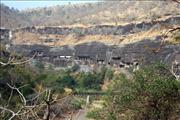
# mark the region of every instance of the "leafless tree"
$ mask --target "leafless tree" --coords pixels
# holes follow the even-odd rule
[[[20,90],[20,89],[24,87],[25,86],[22,86],[18,88],[15,86],[11,86],[11,85],[7,83],[7,84],[9,87],[10,88],[14,91],[14,90],[18,93],[22,103],[21,107],[17,110],[15,111],[11,110],[13,109],[7,108],[11,105],[7,104],[6,106],[0,106],[1,111],[2,109],[1,114],[2,114],[6,112],[10,112],[11,114],[11,116],[7,119],[10,120],[16,117],[24,119],[29,118],[29,115],[26,114],[29,114],[30,113],[34,115],[34,117],[36,113],[35,113],[33,109],[38,106],[40,105],[37,105],[33,104],[35,105],[30,105],[30,107],[27,103],[31,100],[27,100]],[[12,93],[9,98],[8,102],[12,100],[11,99],[13,95]],[[32,100],[36,98],[38,97],[33,98]],[[43,94],[45,92],[44,90]],[[40,95],[41,94],[37,95],[40,96]],[[28,116],[26,117],[25,117],[26,115]]]
[[[4,66],[11,65],[18,65],[27,63],[34,59],[36,56],[36,52],[30,59],[24,60],[15,60],[15,57],[12,57],[10,56],[7,62],[4,62],[0,61],[0,65]]]
[[[29,99],[26,98],[21,91],[21,89],[27,85],[22,86],[17,88],[16,86],[13,86],[7,83],[7,85],[12,91],[16,91],[18,94],[20,98],[22,104],[16,109],[18,110],[13,110],[9,104],[9,101],[11,101],[13,94],[10,94],[8,101],[8,104],[5,106],[0,105],[0,114],[10,113],[11,114],[8,119],[8,120],[12,120],[13,118],[17,118],[21,120],[28,120],[34,118],[32,119],[39,120],[52,120],[56,117],[58,113],[53,113],[51,109],[51,105],[58,102],[61,103],[66,103],[66,100],[72,96],[67,96],[63,98],[59,99],[51,99],[52,93],[53,92],[49,89],[46,89],[40,93],[39,92],[36,96]],[[69,119],[69,116],[63,116],[67,119]],[[43,115],[39,115],[40,113],[41,112],[44,114]],[[46,112],[43,112],[41,111],[45,111]]]
[[[162,36],[161,41],[159,46],[155,48],[150,48],[149,46],[145,46],[145,50],[146,49],[155,54],[155,55],[159,53],[159,52],[165,44],[165,39],[168,38],[168,35],[171,34],[176,31],[180,30],[180,27],[173,27],[175,28],[168,29]]]

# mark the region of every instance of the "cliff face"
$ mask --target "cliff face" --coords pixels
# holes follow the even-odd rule
[[[7,44],[12,42],[10,40],[12,36],[11,34],[11,30],[3,28],[0,28],[0,43]]]
[[[67,56],[74,58],[83,59],[87,59],[92,60],[97,63],[99,61],[112,65],[121,63],[122,62],[133,63],[133,61],[138,61],[143,63],[141,64],[160,61],[168,63],[171,63],[176,55],[179,54],[180,49],[180,45],[164,45],[158,53],[159,54],[154,54],[151,50],[146,48],[145,46],[148,46],[153,49],[159,48],[161,39],[162,32],[160,35],[161,30],[166,30],[170,27],[180,25],[180,16],[170,17],[166,19],[162,20],[155,21],[149,22],[143,22],[135,24],[129,24],[122,26],[102,25],[87,27],[41,27],[26,27],[12,30],[12,34],[13,44],[14,44],[10,49],[28,57],[33,55],[36,51],[39,54],[38,58],[52,63],[56,63],[57,61],[61,60],[62,57]],[[114,42],[120,40],[121,42],[113,44],[108,44],[108,42]],[[67,40],[69,43],[62,45],[56,44],[59,42],[66,43]],[[150,37],[149,38],[143,34],[146,32]],[[68,38],[71,34],[73,36],[67,39]],[[97,38],[98,35],[101,39]],[[156,30],[154,34],[154,28]],[[126,44],[123,43],[125,40]],[[153,34],[152,36],[149,35]],[[86,42],[85,37],[87,40]],[[132,39],[133,41],[129,40]]]
[[[174,16],[163,20],[159,20],[150,22],[132,23],[125,25],[119,25],[115,26],[111,25],[100,25],[88,27],[37,27],[39,26],[31,27],[26,27],[12,30],[13,42],[15,44],[29,44],[27,45],[38,44],[52,46],[74,45],[91,42],[99,42],[103,43],[107,45],[114,45],[129,44],[131,43],[140,41],[144,39],[153,39],[158,36],[161,36],[164,31],[175,26],[176,26],[180,25],[180,16]]]
[[[59,56],[69,56],[74,59],[86,59],[94,61],[94,63],[97,63],[98,61],[102,61],[106,64],[112,64],[110,65],[117,64],[117,65],[121,62],[133,63],[133,61],[137,61],[142,64],[153,63],[158,61],[170,64],[174,60],[176,55],[180,55],[180,46],[178,45],[167,45],[161,48],[159,52],[155,54],[150,50],[145,48],[144,46],[149,46],[149,48],[158,48],[160,44],[160,42],[154,42],[149,40],[145,40],[140,42],[139,42],[122,46],[108,46],[101,43],[94,42],[90,43],[81,44],[73,47],[71,46],[51,47],[39,45],[16,45],[11,48],[11,50],[26,56],[28,57],[33,56],[35,52],[36,52],[40,53],[39,58],[46,60],[47,60],[48,57],[48,61],[53,63],[53,61],[62,58]],[[119,59],[114,59],[117,58]]]
[[[160,43],[161,42],[157,41],[144,40],[144,41],[137,42],[135,43],[122,46],[108,46],[101,43],[94,42],[90,43],[81,44],[73,47],[73,46],[50,47],[46,46],[38,45],[15,45],[11,47],[11,51],[15,51],[20,54],[27,57],[31,57],[36,53],[38,54],[37,55],[35,59],[46,62],[54,64],[57,67],[63,67],[72,66],[74,63],[80,65],[78,66],[85,65],[90,65],[88,66],[94,65],[103,66],[101,65],[111,66],[114,68],[128,67],[132,67],[134,70],[137,66],[142,66],[146,64],[156,63],[157,62],[161,62],[173,67],[173,71],[176,75],[180,74],[179,68],[176,66],[179,66],[180,62],[180,46],[178,45],[169,45],[163,46],[157,54],[155,54],[150,50],[145,48],[144,46],[149,46],[149,48],[159,48]],[[174,64],[175,60],[177,62]]]
[[[91,15],[86,14],[90,12],[86,11],[82,15],[81,12],[76,16],[67,18],[71,21],[72,18],[78,20],[77,16],[83,16],[82,21],[87,20],[87,24],[89,22],[87,19],[95,20],[95,24],[74,26],[69,26],[71,22],[67,23],[68,25],[58,27],[63,23],[59,23],[54,26],[43,25],[41,26],[32,26],[35,25],[42,25],[38,23],[27,25],[30,27],[21,27],[14,29],[9,30],[4,32],[1,29],[1,38],[8,40],[12,39],[12,45],[9,49],[25,56],[30,57],[37,53],[37,57],[36,58],[43,61],[52,63],[60,67],[62,62],[64,65],[74,61],[84,61],[88,63],[100,63],[113,66],[121,66],[121,63],[129,65],[134,65],[137,61],[139,65],[140,64],[146,64],[155,62],[159,61],[171,64],[171,62],[175,60],[179,61],[179,57],[175,57],[179,55],[180,48],[178,40],[179,38],[179,32],[176,33],[177,44],[164,44],[160,50],[157,54],[153,53],[152,49],[158,49],[160,46],[162,38],[162,34],[171,28],[176,27],[180,25],[180,17],[177,11],[180,5],[174,4],[170,7],[168,6],[170,11],[168,13],[166,7],[162,12],[162,5],[169,5],[161,1],[158,7],[153,8],[154,3],[150,2],[145,3],[133,2],[137,4],[135,4],[128,2],[122,5],[122,7],[118,1],[118,5],[110,2],[106,3],[97,3],[99,6],[104,4],[108,6],[108,11],[102,6],[97,10],[91,10]],[[41,9],[37,10],[32,10],[21,12],[16,11],[19,15],[23,13],[24,16],[27,15],[35,17],[36,20],[31,20],[35,22],[40,21],[40,20],[36,15],[37,12],[41,17]],[[69,7],[68,9],[64,8],[69,12],[66,14],[72,15],[71,12],[74,13],[73,9],[79,9]],[[123,10],[127,8],[128,12],[124,12],[120,13],[118,10]],[[116,10],[110,5],[118,7],[115,13],[112,12]],[[50,19],[54,19],[54,17],[46,17],[44,18]],[[131,10],[139,11],[141,13],[136,13]],[[101,17],[102,18],[96,18],[99,13]],[[106,21],[108,21],[107,24],[100,24]],[[79,19],[79,22],[75,21],[74,23],[81,23]],[[149,9],[150,13],[145,14]],[[116,15],[116,20],[112,14]],[[151,3],[150,7],[146,4]],[[104,10],[107,11],[105,13],[101,11]],[[170,41],[172,40],[172,36],[170,36]],[[109,23],[113,21],[113,25]],[[123,22],[123,24],[119,24],[119,22]],[[93,13],[96,11],[98,11],[98,13]],[[58,14],[56,17],[59,18]],[[93,6],[89,5],[93,8]],[[47,9],[44,11],[48,11]],[[105,18],[109,18],[108,20]],[[169,42],[168,40],[165,42]],[[13,34],[6,34],[11,33]]]
[[[143,22],[135,24],[135,23],[124,25],[125,26],[119,25],[115,26],[111,25],[99,25],[85,28],[81,27],[76,27],[72,28],[66,27],[38,27],[27,27],[13,30],[13,33],[22,32],[28,32],[38,34],[51,34],[66,35],[70,34],[85,35],[123,35],[132,34],[137,32],[146,31],[153,27],[159,28],[162,26],[166,26],[179,25],[180,23],[180,16],[175,16],[177,17],[171,17],[164,20],[158,21],[147,22]]]

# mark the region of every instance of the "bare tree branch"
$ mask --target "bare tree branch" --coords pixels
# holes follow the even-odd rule
[[[1,106],[0,107],[1,110],[4,111],[10,112],[12,114],[8,120],[10,120],[17,116],[17,117],[25,115],[26,116],[27,116],[26,114],[30,113],[35,115],[33,111],[34,108],[37,107],[46,105],[45,103],[44,105],[42,101],[39,105],[35,105],[29,106],[27,105],[27,101],[24,95],[23,94],[22,92],[21,94],[20,88],[22,88],[26,86],[28,85],[25,85],[18,88],[14,86],[12,86],[7,83],[7,84],[12,90],[16,90],[18,93],[20,97],[23,104],[16,113],[15,111],[14,111],[10,109],[6,108],[8,105],[6,107]],[[12,96],[12,94],[11,94],[8,100],[8,104],[9,104],[9,102]],[[38,97],[40,96],[39,94]],[[43,91],[42,93],[44,93]]]
[[[7,63],[3,62],[0,61],[0,63],[2,66],[13,65],[17,65],[24,64],[30,61],[35,58],[36,54],[36,52],[31,58],[23,61],[14,61],[15,58],[13,57],[9,57],[9,59]]]
[[[20,92],[19,88],[13,87],[7,83],[7,84],[11,89],[16,90],[19,94],[21,99],[22,99],[22,101],[24,103],[24,106],[26,106],[26,100],[22,93]],[[24,87],[24,86],[20,87],[21,88]],[[25,86],[26,86],[26,85]]]
[[[151,48],[148,46],[144,46],[145,48],[146,49],[150,51],[155,54],[155,55],[159,53],[159,52],[165,44],[165,40],[168,36],[170,34],[174,32],[175,31],[180,30],[180,27],[176,27],[171,29],[170,29],[165,32],[162,36],[161,41],[159,47],[155,48]]]
[[[180,0],[172,0],[172,1],[177,3],[180,4]]]
[[[51,90],[48,90],[47,93],[47,100],[44,100],[47,105],[46,111],[43,118],[45,120],[49,120],[50,118],[50,111],[51,111],[50,107],[51,103],[50,105],[50,100]]]

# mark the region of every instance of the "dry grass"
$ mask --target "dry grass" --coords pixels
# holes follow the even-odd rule
[[[174,32],[168,36],[168,37],[167,41],[171,44],[180,44],[180,30],[175,32]]]
[[[90,35],[78,36],[74,34],[64,35],[51,34],[47,35],[43,35],[32,33],[25,32],[21,32],[15,33],[14,38],[14,44],[41,44],[51,46],[57,46],[70,45],[74,45],[91,42],[95,42],[94,41],[103,43],[107,45],[113,45],[128,44],[140,41],[145,39],[149,39],[152,40],[156,37],[163,34],[166,30],[165,26],[163,29],[163,27],[158,29],[157,28],[153,28],[147,31],[138,32],[133,34],[125,35]],[[51,39],[55,41],[47,41],[47,39]],[[167,40],[169,41],[172,40],[171,37]]]
[[[40,35],[26,32],[18,32],[13,35],[14,41],[13,39],[13,44],[20,44],[25,43],[26,44],[31,43],[31,44],[35,43],[33,44],[41,42],[40,41],[39,36],[40,38]]]
[[[91,14],[79,19],[80,20],[87,24],[86,20],[87,21],[95,21],[99,24],[116,25],[114,24],[123,25],[131,22],[136,23],[134,22],[150,21],[155,20],[162,19],[165,17],[169,17],[166,15],[173,15],[171,16],[178,15],[179,15],[179,8],[177,5],[177,3],[169,2],[155,1],[157,2],[151,1],[135,1],[127,2],[127,4],[126,5],[124,1],[122,2],[114,2],[113,6],[108,8],[105,10],[92,14]],[[125,8],[126,9],[122,9],[123,5]]]
[[[13,44],[25,44],[29,45],[34,44],[40,44],[49,45],[49,46],[54,44],[52,43],[45,43],[43,39],[40,37],[43,37],[39,34],[37,34],[26,32],[18,32],[14,34],[13,37]]]

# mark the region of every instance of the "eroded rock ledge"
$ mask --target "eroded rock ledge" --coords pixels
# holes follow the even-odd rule
[[[116,26],[110,25],[101,25],[93,26],[85,28],[81,27],[76,27],[72,28],[66,27],[34,27],[36,26],[31,27],[27,27],[15,29],[12,31],[13,33],[20,32],[26,32],[42,34],[53,34],[66,35],[70,34],[85,35],[124,35],[132,33],[140,32],[141,31],[145,31],[153,27],[157,27],[157,30],[160,26],[164,26],[179,25],[180,23],[180,16],[174,16],[176,17],[171,17],[164,20],[158,21],[146,22],[136,23],[138,24],[133,23],[122,26],[120,25]]]

